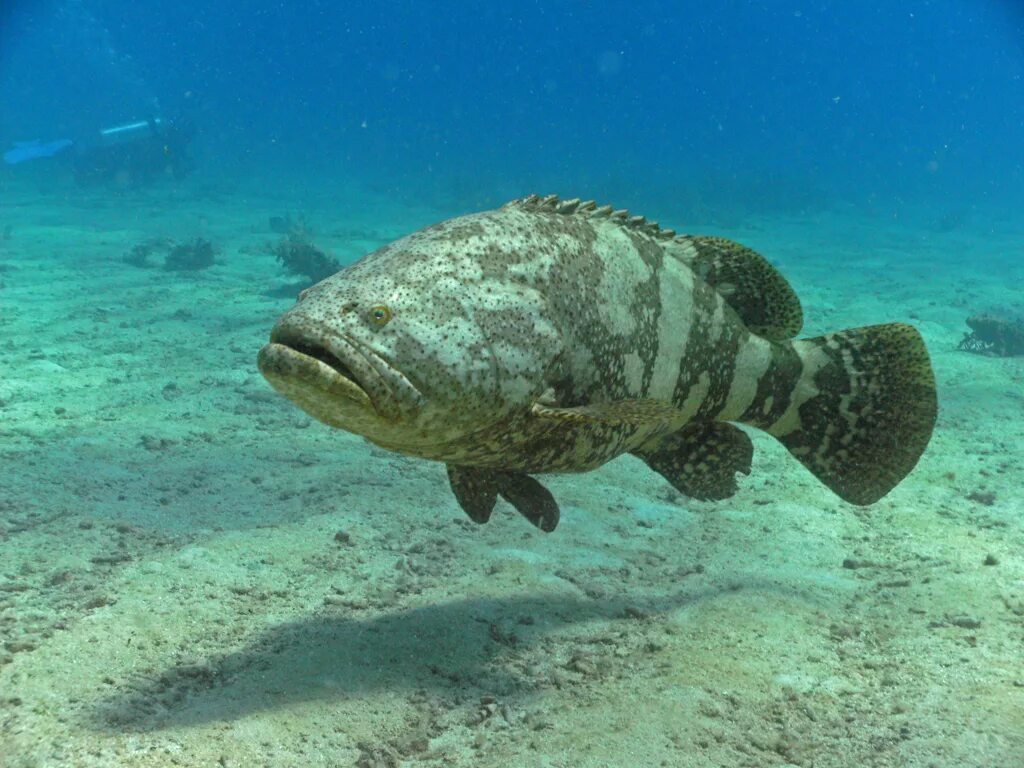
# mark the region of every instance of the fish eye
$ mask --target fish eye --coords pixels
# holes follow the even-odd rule
[[[373,323],[379,326],[386,325],[392,318],[392,313],[389,307],[380,303],[370,308],[370,318]]]

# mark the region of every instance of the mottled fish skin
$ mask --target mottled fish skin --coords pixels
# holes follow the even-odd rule
[[[934,419],[934,382],[920,338],[904,325],[852,331],[846,348],[841,336],[791,342],[803,321],[798,301],[785,281],[758,255],[728,240],[676,235],[638,217],[587,202],[530,196],[492,211],[464,216],[430,226],[392,243],[302,293],[298,304],[280,319],[259,362],[270,383],[323,422],[358,433],[382,447],[463,468],[458,483],[472,467],[523,474],[588,471],[627,451],[637,453],[678,487],[710,497],[734,491],[733,473],[749,471],[749,440],[742,433],[683,430],[687,425],[739,421],[775,434],[834,490],[837,482],[819,473],[817,465],[866,440],[857,432],[862,389],[876,372],[849,370],[863,332],[890,338],[895,327],[897,352],[912,359],[890,411],[909,397],[925,402],[911,417],[914,443],[877,482],[897,481],[911,468],[927,442]],[[729,449],[720,455],[684,444],[687,434]],[[888,490],[892,483],[846,494],[859,504]],[[846,401],[830,388],[853,375]],[[697,474],[712,470],[729,475],[706,483]],[[673,456],[703,456],[701,467]],[[874,413],[882,401],[877,397],[863,408]],[[812,430],[808,418],[829,421]],[[827,399],[833,411],[817,413]],[[725,461],[720,471],[706,462]]]

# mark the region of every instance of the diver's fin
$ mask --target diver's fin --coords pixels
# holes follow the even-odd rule
[[[530,522],[544,532],[552,532],[557,525],[560,515],[559,508],[551,493],[539,482],[526,474],[493,469],[447,465],[449,481],[453,492],[461,507],[474,522],[482,524],[489,520],[499,494]]]
[[[576,422],[582,424],[598,424],[609,427],[630,425],[637,426],[655,423],[668,423],[680,417],[680,411],[668,401],[655,399],[640,399],[592,403],[588,405],[564,408],[545,405],[538,402],[531,407],[533,415],[540,418]]]
[[[924,343],[916,328],[902,324],[885,324],[854,329],[793,343],[802,361],[802,374],[794,393],[791,407],[767,431],[776,436],[797,459],[844,500],[859,505],[870,504],[884,496],[913,469],[929,441],[937,415],[937,401],[934,376]]]
[[[769,339],[778,341],[795,338],[802,326],[802,308],[795,292],[783,276],[762,256],[750,248],[721,237],[688,236],[680,238],[693,246],[696,256],[688,263],[703,280],[716,289],[752,332]]]
[[[734,495],[737,490],[736,473],[750,474],[753,449],[749,436],[734,425],[722,422],[705,422],[691,424],[659,441],[651,448],[645,448],[632,452],[660,474],[676,489],[687,496],[701,500],[721,500]]]
[[[3,157],[4,162],[9,165],[15,165],[29,160],[46,157],[50,157],[71,146],[73,142],[67,138],[43,143],[39,140],[27,141],[19,141],[14,143],[14,147],[4,152]]]

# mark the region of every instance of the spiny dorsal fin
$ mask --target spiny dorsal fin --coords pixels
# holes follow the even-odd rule
[[[578,198],[563,201],[556,195],[541,196],[532,194],[526,197],[517,199],[505,204],[503,208],[518,208],[526,210],[563,214],[581,214],[594,219],[609,218],[621,226],[637,231],[659,240],[670,240],[676,237],[675,230],[664,230],[655,222],[648,221],[642,216],[632,216],[627,209],[614,209],[610,204],[598,207],[594,201],[582,201]]]
[[[682,257],[703,280],[716,289],[736,312],[751,331],[772,340],[794,339],[802,325],[802,310],[798,297],[785,279],[770,263],[753,250],[725,238],[678,235],[671,229],[662,229],[657,222],[649,222],[642,216],[631,216],[627,209],[615,209],[610,205],[597,206],[593,201],[582,202],[577,198],[562,202],[557,195],[540,196],[533,194],[509,202],[501,207],[564,214],[581,214],[592,219],[609,219],[618,225],[662,241],[672,241],[692,249],[692,255]]]
[[[689,258],[690,265],[702,279],[717,290],[740,317],[750,331],[769,339],[778,341],[795,338],[802,326],[802,309],[797,295],[782,275],[761,255],[749,248],[726,238],[703,236],[680,236],[675,241],[691,246],[695,254]]]

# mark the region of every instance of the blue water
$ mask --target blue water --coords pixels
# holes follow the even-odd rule
[[[629,201],[635,207],[673,197],[739,212],[841,201],[897,208],[911,204],[1020,207],[1024,176],[1024,9],[1014,0],[939,0],[907,2],[801,2],[420,3],[261,2],[257,0],[165,3],[154,0],[6,0],[0,33],[0,141],[85,135],[108,125],[155,114],[190,117],[202,133],[196,147],[204,173],[223,176],[235,169],[283,169],[308,180],[330,174],[364,179],[407,196],[455,189],[499,199],[532,188]]]

